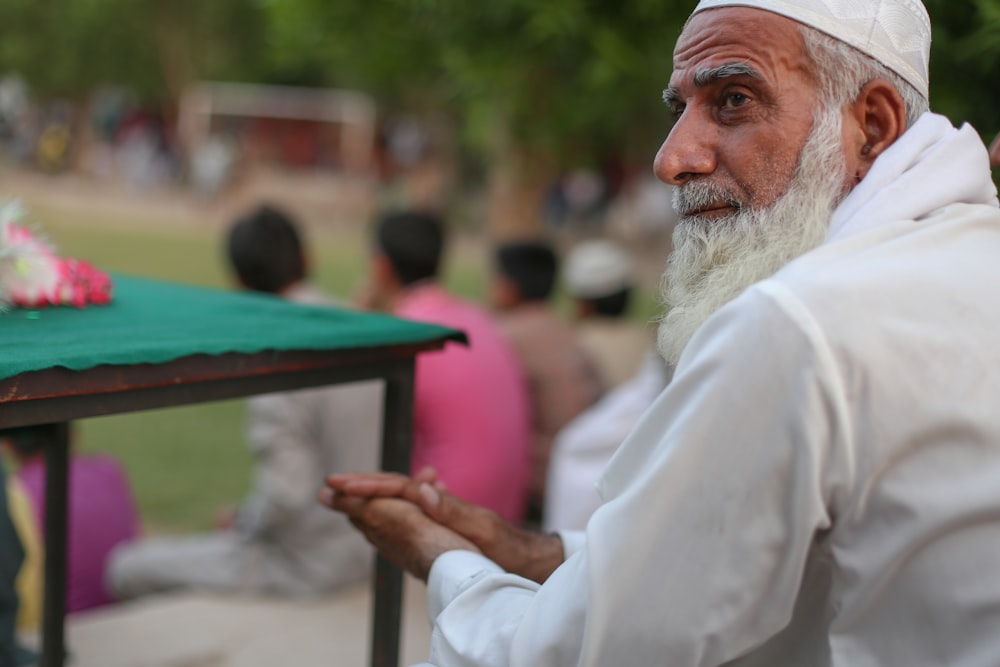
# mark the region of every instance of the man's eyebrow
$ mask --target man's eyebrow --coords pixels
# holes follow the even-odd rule
[[[702,69],[696,72],[694,78],[694,84],[699,87],[707,85],[719,79],[742,76],[746,76],[757,79],[762,78],[758,71],[748,64],[744,63],[729,63],[720,66]]]
[[[696,72],[694,78],[694,84],[700,88],[720,79],[743,76],[759,79],[763,78],[759,72],[751,66],[745,63],[728,63],[720,66],[702,69]],[[683,98],[678,88],[671,86],[663,90],[662,99],[668,105],[683,104]]]

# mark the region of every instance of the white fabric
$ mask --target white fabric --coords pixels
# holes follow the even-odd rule
[[[430,663],[441,667],[510,665],[816,667],[982,667],[1000,664],[1000,375],[1000,302],[994,296],[1000,277],[1000,212],[995,205],[953,203],[937,210],[915,211],[909,221],[891,217],[894,206],[876,195],[859,204],[852,218],[866,221],[867,228],[840,235],[749,289],[707,321],[687,347],[673,380],[609,464],[600,488],[606,500],[587,526],[585,547],[575,553],[539,588],[458,551],[443,555],[433,566],[429,584],[435,623]],[[889,181],[920,171],[925,176],[905,198],[942,196],[951,185],[926,158]],[[984,189],[991,176],[974,154],[955,162],[964,176]],[[901,142],[921,144],[923,133],[905,134]]]
[[[997,192],[992,180],[975,176],[990,172],[988,152],[977,132],[967,123],[957,130],[946,117],[926,112],[906,133],[903,140],[895,142],[878,158],[866,176],[835,211],[830,224],[830,237],[854,234],[894,220],[918,220],[924,215],[956,202],[997,206]]]
[[[920,0],[701,0],[692,15],[704,10],[722,7],[738,6],[755,8],[776,13],[812,27],[850,45],[873,58],[901,76],[915,87],[925,99],[929,99],[929,63],[931,40],[931,25],[927,11]]]
[[[571,250],[566,260],[563,275],[567,291],[574,297],[587,299],[604,297],[617,293],[632,285],[633,281],[631,258],[623,248],[612,241],[602,239],[582,242]]]
[[[606,394],[602,399],[575,418],[560,431],[554,443],[549,468],[543,519],[544,532],[562,530],[583,530],[591,516],[602,502],[595,485],[615,451],[619,448],[643,414],[668,384],[671,372],[654,348],[650,348],[636,373],[627,381]]]

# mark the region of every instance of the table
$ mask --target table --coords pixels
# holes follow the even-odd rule
[[[8,427],[48,423],[375,378],[386,381],[381,465],[384,470],[408,472],[411,439],[414,363],[416,354],[441,348],[449,341],[466,342],[464,333],[378,314],[299,305],[266,295],[226,292],[115,274],[115,297],[112,305],[83,308],[15,309],[0,315],[0,425]],[[66,560],[68,443],[65,429],[60,443],[46,451],[47,465],[42,666],[55,667],[63,664]],[[402,573],[378,556],[373,583],[375,599],[370,664],[379,667],[394,667],[398,662]]]

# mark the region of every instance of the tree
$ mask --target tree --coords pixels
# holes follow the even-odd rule
[[[610,149],[631,156],[640,145],[651,162],[650,137],[662,134],[668,121],[657,96],[669,77],[672,46],[690,7],[678,0],[545,0],[508,0],[475,4],[458,0],[382,0],[377,4],[356,0],[287,0],[266,5],[272,30],[272,51],[279,66],[314,68],[319,63],[329,84],[365,85],[386,101],[441,105],[460,120],[465,139],[481,152],[487,165],[491,229],[501,237],[531,233],[539,228],[543,190],[563,167],[598,160]]]
[[[926,5],[934,23],[931,62],[931,96],[932,108],[949,116],[955,123],[968,122],[981,132],[988,143],[1000,128],[1000,107],[995,103],[1000,89],[1000,3],[995,0],[965,0],[961,2],[950,0],[926,0]]]
[[[82,98],[101,85],[112,84],[128,88],[150,102],[174,104],[185,86],[203,74],[248,79],[259,77],[265,56],[260,48],[265,28],[257,3],[244,0],[149,0],[145,1],[125,0],[4,0],[0,5],[0,71],[19,72],[40,96]]]

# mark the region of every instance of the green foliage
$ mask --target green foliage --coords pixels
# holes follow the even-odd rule
[[[1000,2],[992,0],[924,0],[934,24],[931,60],[931,103],[933,109],[948,116],[956,123],[969,122],[980,131],[988,143],[1000,128],[1000,109],[995,102],[1000,85]]]
[[[694,2],[690,0],[499,0],[485,4],[455,0],[382,0],[376,4],[359,0],[271,0],[264,5],[271,32],[271,53],[284,67],[304,67],[322,73],[326,84],[363,85],[390,104],[422,102],[449,108],[477,147],[490,149],[500,127],[503,138],[562,161],[583,162],[613,148],[631,155],[650,156],[667,125],[657,95],[670,75],[672,46]],[[1000,83],[1000,0],[925,0],[934,25],[932,60],[932,106],[957,122],[968,121],[989,136],[1000,128],[1000,107],[992,102]]]
[[[14,71],[26,77],[35,92],[44,96],[84,96],[102,84],[124,85],[150,101],[169,100],[175,92],[164,74],[171,67],[180,67],[190,80],[206,74],[214,78],[255,79],[262,75],[264,24],[256,3],[244,0],[85,0],[5,0],[0,3],[0,73]]]
[[[358,87],[374,93],[385,108],[429,109],[455,118],[471,144],[490,158],[501,141],[562,163],[597,160],[611,150],[648,160],[668,125],[657,94],[670,77],[672,46],[695,0],[496,0],[484,3],[453,0],[48,0],[5,0],[0,3],[0,71],[19,70],[42,95],[84,95],[103,82],[127,86],[148,99],[172,101],[181,85],[195,78]],[[1000,0],[924,0],[935,26],[932,59],[932,106],[957,122],[970,121],[989,138],[1000,128],[1000,107],[992,102],[1000,83]]]
[[[375,4],[358,0],[271,0],[265,6],[272,32],[271,52],[280,66],[323,70],[330,85],[356,85],[360,81],[390,102],[429,103],[446,108],[462,121],[469,138],[480,147],[489,146],[500,128],[506,139],[563,160],[597,157],[610,146],[631,145],[636,137],[644,140],[663,131],[664,119],[657,94],[669,77],[672,44],[689,9],[689,2],[593,0],[511,0],[475,4],[456,0],[384,0]]]

